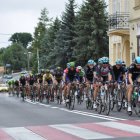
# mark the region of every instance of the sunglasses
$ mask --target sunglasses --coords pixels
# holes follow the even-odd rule
[[[103,64],[110,64],[108,62],[104,62]]]

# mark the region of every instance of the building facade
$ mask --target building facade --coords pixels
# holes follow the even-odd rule
[[[133,60],[135,56],[140,56],[140,0],[132,0],[129,9],[130,7],[130,16],[129,20],[130,34],[130,44],[131,52],[130,50],[131,56],[131,60]]]
[[[109,29],[108,33],[109,37],[109,55],[111,64],[115,64],[116,59],[123,59],[126,63],[127,66],[131,64],[133,60],[136,56],[140,56],[140,0],[109,0]]]
[[[131,0],[109,0],[109,29],[108,33],[109,37],[109,54],[110,62],[111,64],[115,64],[115,61],[118,59],[123,59],[126,63],[128,66],[130,63],[130,38],[129,21],[129,1]]]

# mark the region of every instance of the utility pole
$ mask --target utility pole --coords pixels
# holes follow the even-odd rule
[[[37,56],[38,68],[38,74],[40,70],[40,69],[39,56],[39,49],[37,47]]]

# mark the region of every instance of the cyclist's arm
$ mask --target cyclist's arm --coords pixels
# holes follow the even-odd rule
[[[66,79],[66,73],[64,73],[63,78],[64,83]]]
[[[44,86],[45,82],[46,75],[43,75],[43,84]]]
[[[130,73],[129,72],[128,77],[129,81],[131,85],[133,85],[132,74]]]
[[[50,75],[53,82],[54,84],[55,80],[55,79],[53,75],[52,74]]]

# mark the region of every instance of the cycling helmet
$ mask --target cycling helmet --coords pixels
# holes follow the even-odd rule
[[[88,59],[88,64],[90,65],[94,65],[95,64],[94,60],[90,59],[89,61]]]
[[[56,70],[61,70],[61,67],[57,67]]]
[[[103,64],[109,63],[109,58],[107,57],[103,57],[102,60],[103,60]]]
[[[70,67],[75,67],[75,62],[70,62],[69,65],[70,63]]]
[[[76,69],[76,72],[79,73],[82,69],[81,65],[80,67],[79,65]]]
[[[122,65],[122,60],[120,59],[119,58],[116,62],[117,65]]]
[[[140,64],[140,57],[139,56],[135,58],[135,62],[136,64]]]
[[[50,73],[50,70],[48,69],[46,69],[46,73]]]
[[[67,68],[70,68],[70,63],[67,63]]]
[[[83,68],[80,66],[78,66],[77,69],[80,70]]]
[[[103,59],[101,58],[99,58],[98,61],[99,64],[102,64],[103,63]]]

